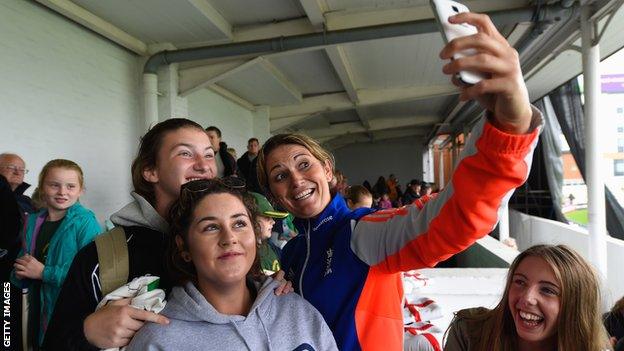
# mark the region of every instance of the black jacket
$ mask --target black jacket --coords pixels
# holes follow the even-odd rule
[[[5,177],[0,174],[0,251],[0,267],[3,281],[7,281],[14,262],[20,248],[20,231],[22,227],[23,219],[15,195]]]
[[[259,193],[263,193],[258,180],[257,175],[257,157],[250,161],[248,156],[248,152],[245,152],[237,161],[238,171],[240,176],[245,179],[248,190],[253,191]]]
[[[83,331],[83,322],[87,316],[94,312],[102,296],[99,284],[98,256],[94,241],[78,252],[70,268],[55,307],[54,311],[44,338],[43,346],[44,350],[99,350],[87,341]],[[135,226],[123,228],[128,239],[129,263],[129,281],[136,277],[149,274],[161,277],[159,288],[170,290],[171,286],[165,274],[165,262],[166,248],[168,244],[168,235],[146,227]]]
[[[611,311],[603,315],[603,319],[605,327],[608,333],[611,337],[615,337],[618,341],[614,349],[616,351],[620,351],[624,350],[624,312],[620,311],[616,312]]]
[[[409,186],[408,187],[402,197],[403,205],[407,205],[420,198],[420,195],[413,192]]]
[[[228,146],[225,142],[220,142],[220,148],[218,152],[224,166],[224,177],[238,174],[237,173],[237,163],[235,159],[227,150]]]
[[[15,196],[22,212],[26,215],[36,212],[36,210],[30,197],[23,194],[30,186],[30,184],[24,182],[18,186],[14,191]]]

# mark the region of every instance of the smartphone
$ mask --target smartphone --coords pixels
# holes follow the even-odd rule
[[[448,17],[464,12],[469,12],[469,9],[464,5],[458,2],[450,0],[429,0],[437,23],[445,44],[447,44],[454,39],[459,37],[472,35],[478,32],[477,28],[469,24],[453,24],[448,21]],[[482,73],[473,71],[461,71],[455,76],[462,84],[473,85],[486,78]],[[474,49],[468,49],[455,54],[452,59],[456,59],[474,55],[478,52]]]

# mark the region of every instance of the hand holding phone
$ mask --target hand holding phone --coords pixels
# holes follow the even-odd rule
[[[462,12],[457,8],[461,12],[446,20],[453,24],[468,24],[477,29],[478,35],[456,38],[443,48],[439,58],[452,60],[443,67],[443,73],[461,77],[463,81],[468,79],[462,72],[478,72],[482,73],[479,81],[473,80],[474,85],[467,85],[456,79],[452,81],[460,87],[460,100],[465,101],[474,99],[484,108],[493,114],[492,122],[496,128],[505,132],[516,134],[522,134],[530,131],[532,126],[538,124],[537,120],[532,124],[534,115],[529,100],[529,96],[520,65],[519,54],[507,41],[493,23],[488,15],[469,12]],[[476,49],[477,53],[472,56],[464,56],[453,60],[458,54],[471,49]]]
[[[448,18],[457,14],[464,12],[470,12],[466,6],[457,2],[449,0],[430,0],[430,3],[444,41],[446,45],[453,40],[460,37],[473,35],[478,33],[477,28],[467,23],[455,24],[449,22]],[[464,70],[457,73],[456,78],[465,85],[473,85],[486,78],[483,74],[475,71]],[[456,59],[477,54],[476,49],[466,49],[453,55],[452,59]]]

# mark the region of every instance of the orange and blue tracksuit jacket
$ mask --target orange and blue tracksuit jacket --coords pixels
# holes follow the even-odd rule
[[[473,130],[450,182],[444,191],[437,196],[418,199],[412,204],[396,209],[375,211],[368,209],[349,210],[340,194],[335,196],[321,214],[315,218],[295,221],[300,234],[286,245],[282,254],[282,266],[296,291],[320,311],[332,331],[341,350],[403,350],[403,322],[401,304],[404,295],[399,272],[432,266],[465,249],[492,230],[498,221],[499,209],[507,203],[515,188],[524,183],[529,173],[532,156],[541,128],[541,114],[534,108],[533,115],[535,128],[529,134],[513,135],[499,131],[483,118]]]

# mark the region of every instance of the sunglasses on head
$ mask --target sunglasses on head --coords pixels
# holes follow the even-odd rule
[[[244,180],[240,178],[232,176],[222,178],[206,179],[194,180],[186,183],[181,186],[180,202],[186,202],[187,198],[189,195],[201,193],[211,188],[215,185],[222,185],[228,188],[236,190],[245,190],[246,184]]]

